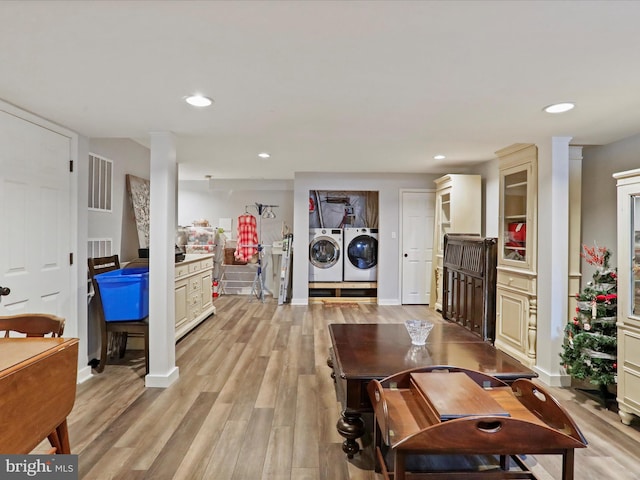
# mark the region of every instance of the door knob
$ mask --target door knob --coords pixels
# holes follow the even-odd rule
[[[10,290],[8,287],[4,287],[0,286],[0,301],[2,296],[6,296],[10,294]]]
[[[408,255],[406,252],[404,255],[405,258],[409,256]]]

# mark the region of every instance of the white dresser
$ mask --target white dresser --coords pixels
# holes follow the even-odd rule
[[[176,341],[216,311],[212,301],[212,281],[213,255],[194,255],[186,255],[185,260],[175,265],[175,303]]]

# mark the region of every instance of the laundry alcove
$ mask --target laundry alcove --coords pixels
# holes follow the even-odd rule
[[[368,302],[375,303],[377,299],[378,223],[378,191],[342,191],[314,190],[309,192],[309,301],[313,303],[348,302]]]

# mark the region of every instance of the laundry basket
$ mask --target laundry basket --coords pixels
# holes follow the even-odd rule
[[[148,267],[135,267],[109,271],[95,276],[97,282],[100,289],[100,294],[102,301],[105,320],[109,322],[120,321],[140,320],[148,316],[149,312],[149,272]]]

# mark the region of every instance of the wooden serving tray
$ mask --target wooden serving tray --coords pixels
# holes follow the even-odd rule
[[[429,419],[435,423],[458,418],[473,416],[499,416],[510,417],[509,413],[493,398],[489,392],[479,385],[464,372],[452,372],[450,373],[410,373],[411,388],[422,400],[422,404]]]

